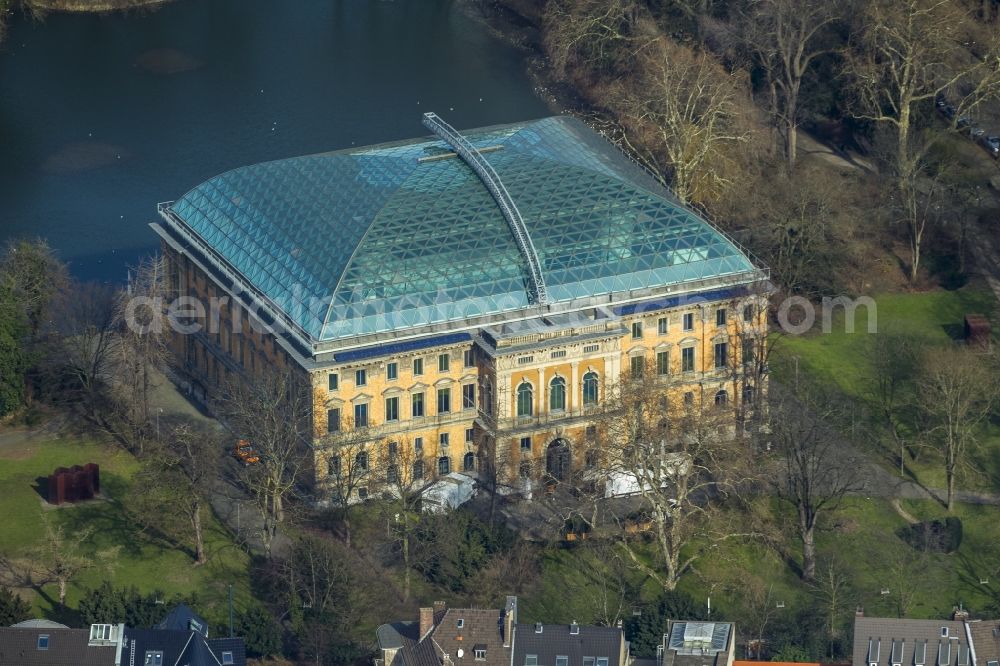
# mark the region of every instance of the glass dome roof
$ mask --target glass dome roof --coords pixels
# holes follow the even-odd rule
[[[239,168],[207,180],[170,205],[173,214],[248,282],[265,294],[317,342],[529,309],[527,268],[505,220],[485,185],[442,141],[432,138],[286,159]],[[691,211],[677,204],[665,189],[577,119],[561,116],[513,125],[463,132],[496,170],[519,209],[536,249],[551,303],[753,272],[751,262],[737,247]]]

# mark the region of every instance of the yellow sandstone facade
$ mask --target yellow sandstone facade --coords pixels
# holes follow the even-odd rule
[[[766,275],[736,243],[679,203],[656,181],[580,121],[565,116],[459,133],[431,113],[423,121],[436,137],[283,160],[235,169],[197,186],[177,201],[159,204],[161,220],[152,226],[162,239],[172,292],[194,302],[188,318],[202,323],[172,338],[185,387],[208,405],[230,381],[251,381],[263,371],[290,371],[311,395],[309,455],[314,463],[314,488],[317,501],[358,501],[404,475],[411,487],[451,474],[502,477],[509,488],[527,490],[537,479],[561,480],[593,460],[599,413],[622,378],[640,373],[663,382],[673,403],[733,412],[735,423],[746,417],[746,406],[766,390],[759,367],[747,369],[766,333]],[[372,469],[377,458],[389,463],[351,487],[348,498],[338,486],[351,460]]]

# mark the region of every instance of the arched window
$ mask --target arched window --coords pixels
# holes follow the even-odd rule
[[[583,405],[595,405],[598,401],[598,376],[596,372],[587,372],[583,378]]]
[[[566,409],[566,383],[564,378],[560,377],[555,377],[550,383],[550,403],[549,408],[553,411],[561,411]]]
[[[442,476],[446,475],[450,473],[450,458],[446,456],[443,456],[438,459],[438,474]]]
[[[424,475],[424,465],[422,460],[418,460],[413,463],[412,475],[414,480],[422,480]]]
[[[475,462],[475,456],[471,451],[465,454],[463,461],[463,470],[468,472],[471,471],[475,471],[476,466]]]
[[[367,452],[362,451],[357,453],[355,459],[355,467],[357,471],[361,472],[368,471],[369,459]]]
[[[717,407],[725,407],[728,402],[728,394],[726,390],[722,389],[717,392],[714,397],[714,402]]]
[[[533,413],[533,390],[531,385],[526,382],[522,382],[518,387],[517,392],[517,417],[530,417]]]

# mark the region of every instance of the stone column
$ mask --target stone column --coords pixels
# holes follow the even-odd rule
[[[538,416],[541,417],[546,412],[547,400],[547,388],[545,382],[545,369],[540,367],[538,371],[539,396],[537,401],[538,407]]]
[[[567,412],[572,413],[577,410],[582,412],[582,394],[578,385],[578,371],[579,361],[574,361],[571,365],[571,377],[570,384],[567,390]]]

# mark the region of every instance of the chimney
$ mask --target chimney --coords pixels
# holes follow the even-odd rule
[[[446,602],[439,600],[433,602],[433,612],[435,616],[436,616],[444,612],[447,608]]]
[[[858,605],[856,608],[855,616],[858,617],[864,617],[864,613],[863,606]]]
[[[434,627],[434,608],[430,607],[423,607],[419,609],[419,640],[423,640]]]
[[[952,620],[957,622],[961,622],[968,621],[969,617],[969,612],[965,610],[960,606],[956,608],[953,607]]]
[[[507,596],[504,609],[501,619],[502,621],[501,633],[502,631],[503,646],[507,648],[511,647],[513,643],[513,635],[514,627],[517,622],[517,603],[516,596]]]

